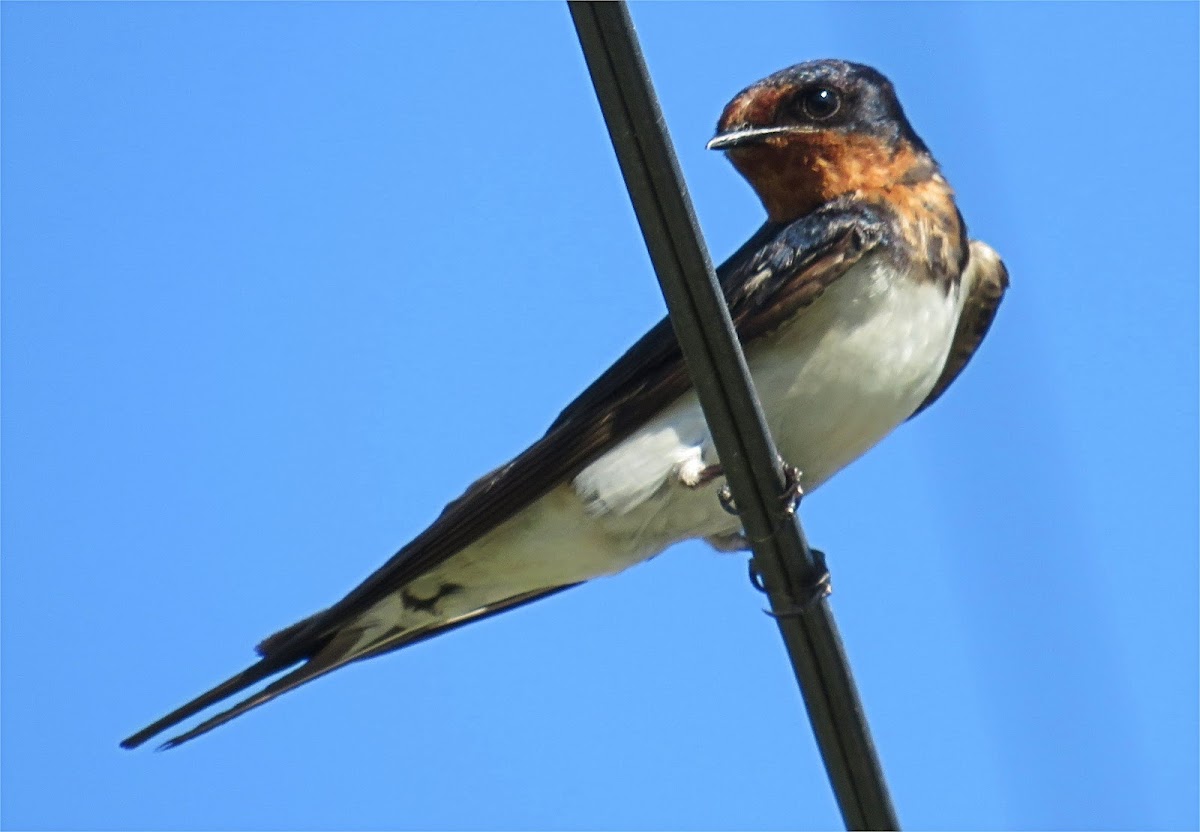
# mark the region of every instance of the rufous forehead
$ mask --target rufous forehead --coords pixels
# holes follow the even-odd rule
[[[794,85],[763,85],[749,88],[743,91],[726,106],[719,121],[718,130],[724,130],[734,125],[747,125],[762,126],[772,122],[782,100],[794,92]]]

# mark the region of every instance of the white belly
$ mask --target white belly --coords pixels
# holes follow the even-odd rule
[[[444,621],[535,588],[572,583],[615,572],[646,559],[679,540],[737,532],[738,520],[721,509],[716,493],[724,479],[694,490],[679,483],[678,466],[687,460],[716,463],[715,451],[694,393],[689,393],[582,471],[571,483],[564,484],[409,586],[417,596],[433,595],[444,582],[453,582],[460,590],[440,604],[437,616],[406,609],[397,596],[382,602],[368,617],[417,626],[434,616]],[[933,283],[902,279],[886,263],[867,261],[850,271],[793,322],[748,352],[749,364],[773,434],[784,459],[801,469],[803,487],[810,492],[874,445],[915,411],[933,386],[945,362],[961,306],[957,290],[948,295]]]
[[[748,352],[748,362],[774,438],[784,459],[802,470],[802,484],[809,493],[874,445],[914,412],[934,385],[943,367],[960,311],[958,291],[948,294],[933,282],[902,279],[886,262],[866,261],[835,282],[824,295],[793,322]],[[579,474],[573,483],[589,510],[615,534],[631,535],[653,549],[681,539],[736,531],[736,520],[721,510],[710,489],[691,490],[676,484],[677,465],[697,455],[707,464],[717,460],[696,396],[691,393]]]

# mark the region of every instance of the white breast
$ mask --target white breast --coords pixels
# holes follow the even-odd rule
[[[406,588],[420,599],[440,595],[448,583],[457,588],[438,603],[436,611],[406,603],[401,595],[388,596],[363,617],[364,640],[395,627],[414,628],[471,615],[485,606],[536,589],[568,584],[623,570],[681,539],[728,534],[737,529],[737,519],[721,509],[715,493],[722,480],[698,489],[684,487],[677,476],[680,464],[716,463],[715,453],[696,398],[691,392],[582,471],[570,484],[557,488]],[[839,279],[820,299],[768,340],[753,344],[747,357],[774,436],[784,457],[803,471],[803,486],[810,492],[877,442],[918,408],[942,371],[960,309],[959,293],[899,274],[883,260],[867,260]]]
[[[804,488],[810,492],[879,441],[915,411],[933,386],[944,365],[961,307],[960,293],[899,272],[883,258],[869,258],[835,282],[820,299],[766,341],[752,345],[748,361],[773,434],[784,458],[802,470]],[[678,486],[675,476],[679,463],[698,456],[708,464],[717,460],[695,394],[689,394],[579,474],[573,485],[592,515],[605,518],[612,531],[668,543],[681,538],[710,535],[734,529],[736,523],[717,506],[710,489],[692,491]]]

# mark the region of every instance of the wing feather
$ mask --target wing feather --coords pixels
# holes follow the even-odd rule
[[[967,295],[943,370],[928,396],[909,418],[913,418],[934,403],[958,377],[974,355],[990,327],[1009,284],[1008,272],[998,254],[983,242],[971,241],[968,263],[963,275]]]
[[[475,482],[428,527],[355,589],[276,647],[278,654],[303,655],[309,639],[322,637],[340,622],[358,614],[441,563],[549,492],[645,423],[690,388],[691,383],[669,320],[665,318],[565,410],[544,436],[516,458]],[[757,247],[745,246],[717,270],[741,341],[745,342],[768,334],[812,302],[866,253],[885,240],[888,225],[873,209],[863,205],[834,203],[783,228]]]
[[[131,748],[206,708],[300,662],[305,663],[247,699],[170,741],[168,747],[189,740],[298,686],[353,661],[378,655],[567,588],[551,587],[520,595],[463,619],[361,645],[353,623],[363,612],[469,545],[577,473],[688,390],[691,383],[669,320],[665,318],[565,409],[544,436],[516,458],[473,483],[462,496],[448,504],[436,520],[345,597],[327,609],[276,633],[259,643],[260,661],[121,743]],[[717,270],[739,336],[745,343],[772,331],[813,301],[858,260],[886,239],[888,224],[875,210],[861,204],[836,202],[787,226],[766,225]]]

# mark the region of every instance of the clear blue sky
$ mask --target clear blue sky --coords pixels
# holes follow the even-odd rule
[[[256,639],[338,598],[434,516],[465,484],[534,440],[560,408],[664,312],[564,5],[7,3],[3,4],[3,639],[2,824],[8,829],[827,828],[840,824],[776,631],[737,558],[687,544],[633,571],[323,680],[169,755],[118,751],[119,738],[248,662]],[[702,149],[726,100],[752,80],[805,58],[840,57],[871,63],[892,77],[911,118],[954,182],[972,233],[1005,255],[1013,288],[978,359],[943,400],[805,502],[805,527],[831,559],[838,615],[902,820],[912,829],[1196,828],[1197,822],[1197,5],[1184,4],[636,5],[633,13],[714,259],[723,259],[761,222],[761,206],[721,156]]]

